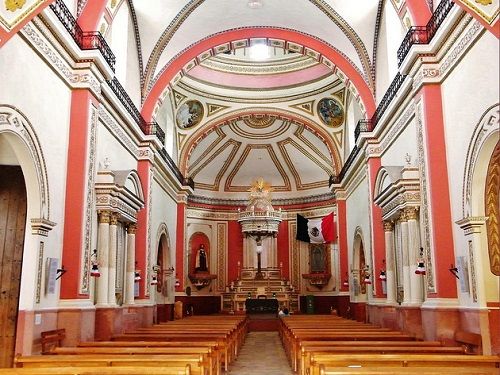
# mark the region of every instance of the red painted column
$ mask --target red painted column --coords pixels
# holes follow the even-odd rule
[[[82,258],[83,242],[83,233],[85,210],[85,199],[87,183],[88,157],[88,145],[90,133],[89,123],[90,119],[90,112],[92,104],[97,105],[97,99],[87,90],[74,90],[72,93],[70,113],[69,141],[68,146],[66,187],[64,221],[62,262],[67,272],[61,279],[60,299],[88,298],[88,295],[79,295],[80,263]]]
[[[449,298],[457,298],[457,292],[456,279],[447,271],[451,264],[455,263],[449,186],[448,177],[445,136],[441,88],[439,84],[425,84],[421,91],[421,95],[424,108],[424,116],[426,159],[426,168],[428,177],[429,207],[432,228],[433,246],[435,261],[436,293],[432,297]]]
[[[98,30],[98,24],[104,12],[107,0],[88,0],[85,5],[80,15],[77,20],[79,25],[83,31],[93,31]]]
[[[145,286],[148,281],[146,279],[147,271],[146,273],[147,261],[146,261],[148,250],[148,236],[149,214],[150,209],[149,204],[150,187],[151,171],[151,163],[149,159],[138,160],[138,173],[141,183],[145,202],[144,203],[144,207],[138,212],[137,219],[136,244],[135,251],[136,270],[137,269],[141,271],[141,279],[139,282],[139,298],[142,299],[146,298],[145,293]]]
[[[337,195],[337,210],[338,232],[338,249],[339,253],[340,273],[339,277],[340,279],[340,291],[349,291],[349,285],[343,285],[344,281],[349,280],[348,259],[348,251],[347,228],[346,203],[345,199],[339,199]]]
[[[243,264],[243,235],[239,221],[228,221],[228,281],[235,280],[239,277],[238,272],[238,260],[241,268]]]
[[[277,239],[277,253],[278,267],[281,263],[282,274],[282,278],[286,278],[289,279],[289,251],[290,247],[289,240],[289,230],[288,221],[283,220],[280,224],[279,227]]]
[[[186,203],[183,201],[178,203],[177,208],[177,217],[176,240],[176,264],[175,268],[176,280],[179,280],[180,284],[176,289],[176,292],[182,292],[184,288],[184,258],[185,228],[186,216],[185,218],[186,210]]]
[[[432,12],[429,8],[426,0],[406,0],[406,5],[412,17],[413,22],[415,22],[415,26],[425,26],[428,22],[431,16],[432,16]]]
[[[372,281],[376,286],[376,297],[383,297],[381,280],[379,278],[381,269],[385,269],[385,265],[383,261],[385,258],[385,236],[382,217],[382,209],[374,203],[376,177],[378,172],[381,167],[381,159],[378,157],[372,157],[368,159],[371,210],[372,244],[374,257],[373,262],[373,268],[371,271]]]

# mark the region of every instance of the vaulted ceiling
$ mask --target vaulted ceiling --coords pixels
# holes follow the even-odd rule
[[[258,177],[263,177],[274,186],[276,197],[294,199],[329,193],[328,176],[338,173],[353,144],[351,135],[357,119],[367,117],[374,107],[373,56],[379,0],[366,0],[359,2],[332,0],[169,0],[130,1],[138,32],[143,114],[150,115],[167,129],[167,137],[174,142],[168,150],[177,162],[182,172],[195,180],[195,195],[224,199],[241,199],[246,197],[249,185]],[[254,56],[257,46],[266,56]]]

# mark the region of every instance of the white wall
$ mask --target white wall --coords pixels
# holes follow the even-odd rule
[[[408,153],[411,157],[411,164],[416,165],[418,156],[417,149],[417,133],[415,119],[413,119],[401,132],[384,151],[384,152],[381,158],[382,166],[402,166],[406,165],[405,157]]]
[[[33,127],[41,146],[47,169],[48,184],[50,204],[50,220],[58,223],[45,239],[44,257],[61,258],[64,223],[65,185],[66,181],[67,155],[70,101],[70,90],[58,77],[51,68],[16,35],[0,49],[0,80],[1,84],[0,95],[0,103],[16,107],[19,111],[25,115]],[[29,224],[26,230],[22,280],[19,310],[30,310],[34,308],[39,237],[31,235],[31,228]],[[45,296],[42,290],[41,303],[37,308],[52,307],[56,306],[58,293]],[[31,193],[28,191],[28,205]],[[28,206],[28,216],[30,211]],[[33,217],[28,217],[28,221]]]
[[[467,152],[475,128],[486,109],[499,102],[499,49],[498,40],[489,32],[485,32],[482,36],[463,58],[443,83],[442,88],[443,109],[445,126],[446,150],[452,214],[452,223],[463,218],[462,209],[465,167]],[[467,256],[467,240],[462,229],[453,223],[455,256]],[[469,293],[460,295],[461,303],[472,304]],[[486,247],[480,250],[484,258],[487,251]],[[484,270],[484,278],[489,271]]]

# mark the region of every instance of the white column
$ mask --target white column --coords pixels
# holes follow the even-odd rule
[[[124,302],[126,305],[130,305],[134,304],[135,276],[135,237],[137,226],[134,222],[127,225],[127,237],[126,270],[124,286],[125,290],[124,297]],[[157,276],[161,278],[161,275]]]
[[[408,221],[408,243],[409,265],[410,289],[410,303],[415,304],[421,304],[423,300],[423,281],[424,277],[423,275],[415,274],[418,259],[420,255],[420,241],[419,226],[417,220],[417,209],[413,207],[404,208],[405,215]]]
[[[102,306],[108,306],[108,283],[109,239],[109,235],[110,211],[101,211],[97,213],[99,222],[98,231],[97,249],[98,265],[101,276],[97,280],[97,305]]]
[[[109,246],[108,269],[109,274],[108,279],[108,303],[113,306],[117,305],[116,304],[116,273],[117,241],[117,233],[118,215],[115,213],[111,213],[110,223],[109,228]]]
[[[391,305],[396,303],[396,295],[395,272],[394,242],[394,226],[392,222],[388,221],[384,221],[385,246],[386,252],[386,293],[387,291],[386,303]]]
[[[401,241],[403,260],[403,287],[404,293],[403,304],[409,304],[410,300],[410,269],[409,264],[408,241],[408,224],[407,219],[404,212],[401,212],[401,215],[399,219],[401,228]]]

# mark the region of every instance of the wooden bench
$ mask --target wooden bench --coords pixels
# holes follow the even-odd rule
[[[0,369],[0,374],[21,375],[122,375],[126,374],[131,375],[191,375],[190,365],[180,366],[158,367],[160,366],[148,367],[143,366],[137,367],[56,367],[34,368],[16,368]]]
[[[455,341],[463,345],[467,353],[477,353],[481,351],[480,349],[482,346],[482,336],[479,334],[463,331],[457,331],[455,334]]]
[[[218,354],[210,347],[137,347],[125,347],[122,346],[118,347],[62,347],[56,348],[50,353],[61,355],[59,354],[83,355],[92,354],[133,355],[145,354],[147,355],[162,354],[194,354],[203,356],[203,360],[208,362],[209,375],[220,374],[220,370],[221,366]]]
[[[401,345],[391,346],[390,341],[380,346],[369,345],[365,346],[311,346],[302,345],[301,349],[300,370],[299,374],[306,374],[306,369],[310,368],[312,356],[335,354],[376,354],[403,354],[439,354],[443,355],[456,354],[465,354],[464,349],[460,347],[428,346],[412,346],[411,342],[404,346]]]
[[[321,364],[319,375],[354,375],[358,374],[371,375],[473,375],[498,375],[498,369],[494,368],[467,368],[445,367],[434,366],[418,367],[378,367],[344,368],[337,368],[331,367],[325,368],[325,366]]]
[[[207,375],[207,363],[203,361],[203,356],[197,355],[180,354],[170,355],[144,355],[140,354],[136,355],[99,355],[95,354],[81,355],[58,355],[26,356],[16,357],[14,362],[16,367],[30,368],[53,367],[112,367],[116,366],[121,367],[171,367],[184,368],[189,364],[191,368],[191,374],[196,375]]]
[[[309,369],[309,375],[320,375],[322,369],[328,372],[330,367],[376,367],[446,367],[467,368],[471,371],[477,368],[492,368],[500,372],[500,356],[464,355],[413,354],[380,354],[376,355],[372,354],[320,354],[314,353],[311,357],[311,361]]]
[[[53,348],[61,346],[63,341],[66,337],[65,329],[58,329],[54,330],[41,332],[41,338],[42,354],[49,353]]]

